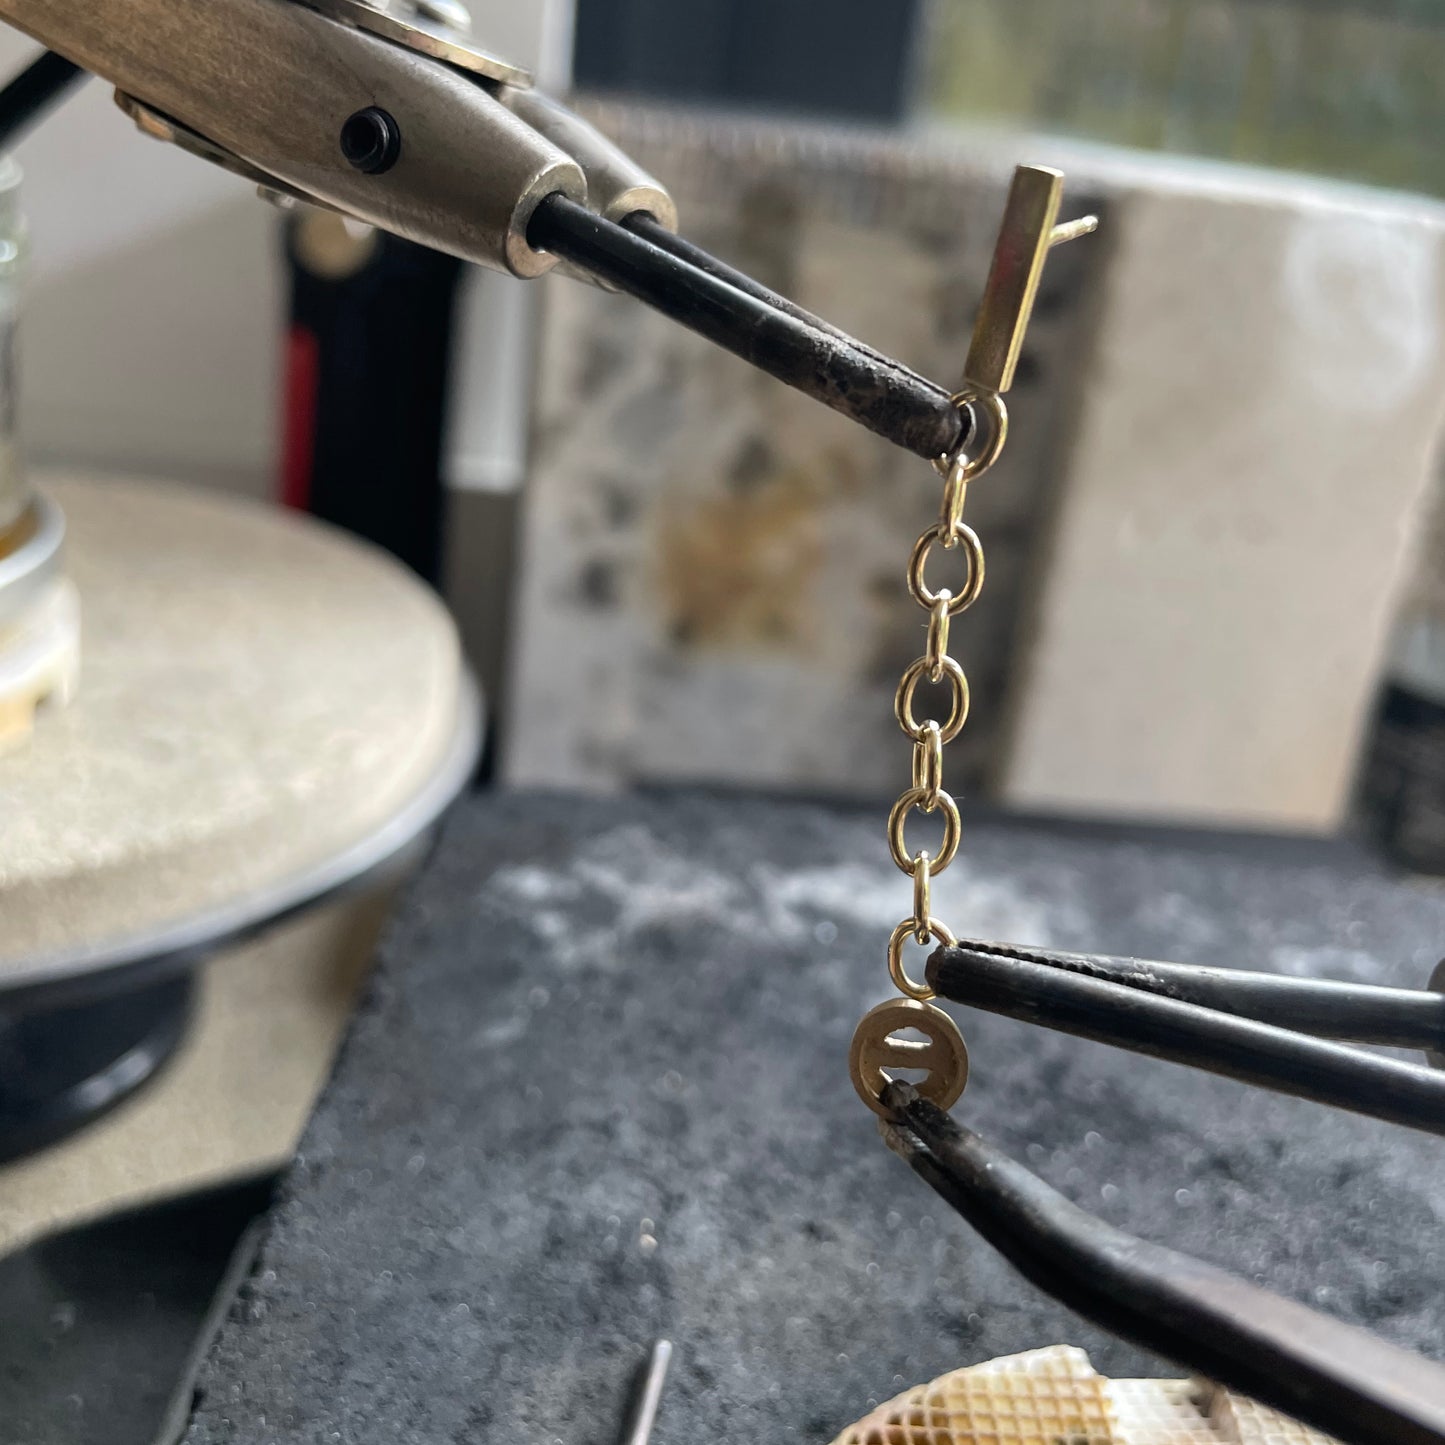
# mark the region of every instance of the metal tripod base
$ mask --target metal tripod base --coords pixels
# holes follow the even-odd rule
[[[126,1098],[163,1066],[184,1036],[192,1001],[193,975],[185,973],[158,983],[77,1005],[27,1012],[0,1012],[0,1164],[44,1146],[83,1126]]]

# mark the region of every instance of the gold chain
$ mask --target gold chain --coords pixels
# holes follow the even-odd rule
[[[938,938],[947,943],[953,936],[931,913],[931,883],[952,864],[960,842],[961,822],[956,800],[943,788],[943,746],[957,737],[968,717],[969,689],[965,670],[948,652],[951,619],[971,606],[981,592],[985,574],[984,554],[977,534],[962,520],[968,484],[995,465],[1007,435],[1007,411],[998,394],[967,391],[954,396],[954,404],[972,415],[971,438],[986,423],[984,449],[972,458],[963,449],[934,463],[945,479],[939,520],[921,535],[911,553],[907,574],[909,595],[928,615],[926,652],[905,668],[895,699],[895,718],[914,746],[912,786],[901,795],[890,813],[887,832],[893,862],[914,882],[914,909],[894,932],[888,955],[889,973],[902,994],[924,1003],[934,997],[934,989],[909,977],[902,964],[902,947],[910,935],[923,946]],[[962,551],[966,572],[960,591],[929,588],[924,570],[935,543],[946,552]],[[936,856],[906,847],[905,826],[914,809],[930,815],[942,811],[945,835]],[[914,699],[918,683],[925,678],[935,683],[946,682],[952,695],[947,719],[917,718]]]
[[[1020,166],[1015,171],[963,373],[966,388],[951,400],[972,422],[957,450],[933,463],[945,482],[938,520],[920,536],[908,559],[908,592],[928,615],[926,653],[905,668],[895,699],[895,717],[914,747],[911,784],[891,810],[887,830],[891,858],[913,882],[913,912],[893,930],[887,953],[890,977],[905,997],[878,1004],[866,1014],[853,1035],[849,1068],[858,1094],[879,1116],[892,1116],[882,1097],[891,1079],[888,1068],[923,1071],[917,1093],[946,1110],[961,1096],[969,1072],[966,1046],[951,1018],[930,1002],[935,990],[909,977],[902,961],[906,942],[954,944],[955,936],[932,912],[932,885],[954,860],[960,843],[961,821],[956,802],[943,786],[943,750],[962,730],[969,712],[969,685],[962,666],[948,653],[951,621],[975,602],[984,582],[984,556],[978,536],[963,520],[969,483],[996,464],[1007,438],[1007,411],[1001,396],[1010,389],[1049,248],[1094,230],[1096,217],[1056,225],[1063,187],[1063,174],[1048,167]],[[925,569],[935,546],[961,554],[965,573],[958,590],[929,587]],[[907,846],[906,825],[913,811],[942,815],[944,838],[937,855]],[[950,700],[946,719],[919,718],[915,694],[923,679],[948,688]],[[980,437],[974,456],[963,447]],[[927,1042],[901,1035],[921,1031]]]
[[[971,457],[963,448],[933,463],[945,480],[939,519],[916,540],[907,565],[909,595],[928,614],[926,651],[904,669],[893,707],[899,726],[913,743],[911,786],[902,793],[890,812],[886,831],[892,860],[913,881],[913,911],[895,927],[886,950],[889,975],[905,999],[887,1002],[868,1012],[855,1035],[851,1059],[853,1079],[860,1095],[877,1113],[886,1114],[878,1095],[889,1077],[884,1066],[926,1068],[929,1077],[917,1088],[945,1109],[961,1094],[967,1075],[967,1051],[956,1027],[946,1014],[929,1004],[935,990],[909,976],[902,960],[906,942],[954,944],[956,935],[932,912],[932,884],[953,862],[960,844],[962,827],[958,804],[944,786],[943,748],[958,736],[967,720],[971,696],[964,668],[948,652],[951,620],[978,600],[985,577],[984,551],[976,532],[962,520],[969,484],[996,464],[1007,436],[1007,412],[1001,396],[992,391],[968,390],[953,397],[954,404],[972,418],[966,437],[983,436],[982,449]],[[935,547],[962,555],[964,575],[958,590],[929,587],[925,570]],[[943,816],[943,839],[936,854],[907,845],[906,826],[913,811]],[[949,704],[945,718],[918,717],[915,694],[923,680],[948,686]],[[895,1037],[901,1029],[924,1031],[928,1044],[912,1043]]]

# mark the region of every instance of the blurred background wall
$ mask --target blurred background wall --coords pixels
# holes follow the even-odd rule
[[[1445,63],[1445,14],[1430,0],[1005,0],[936,5],[925,84],[939,114],[1089,137],[1127,147],[1219,157],[1441,195],[1445,184],[1445,158],[1437,141],[1445,118],[1445,92],[1438,81]]]

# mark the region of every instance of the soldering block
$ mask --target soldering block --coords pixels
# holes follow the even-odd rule
[[[1092,1368],[1084,1351],[1056,1346],[956,1371],[885,1404],[838,1437],[833,1445],[1050,1445],[1056,1441],[1087,1441],[1089,1445],[1111,1445],[1117,1438],[1105,1382]]]
[[[555,1445],[613,1445],[630,1375],[660,1335],[676,1346],[654,1438],[698,1445],[829,1441],[886,1399],[971,1363],[1069,1340],[1107,1377],[1156,1379],[1189,1371],[1092,1327],[1022,1279],[882,1144],[847,1075],[848,1044],[860,1015],[888,993],[884,946],[910,899],[881,839],[880,810],[680,794],[605,799],[523,793],[477,798],[461,806],[383,946],[378,978],[307,1132],[251,1274],[201,1371],[189,1445]],[[1445,1355],[1439,1244],[1445,1165],[1436,1140],[1016,1022],[960,1012],[973,1072],[957,1111],[967,1124],[1107,1222],[1189,1253],[1428,1355]],[[935,911],[965,936],[1421,987],[1445,941],[1445,893],[1394,879],[1345,845],[972,819],[958,861],[934,886]]]
[[[832,1445],[1057,1445],[1063,1441],[1084,1445],[1335,1445],[1332,1439],[1207,1382],[1173,1379],[1112,1381],[1096,1373],[1084,1351],[1068,1346],[1052,1346],[958,1370],[890,1400],[836,1438]]]

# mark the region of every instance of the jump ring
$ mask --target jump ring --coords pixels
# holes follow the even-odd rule
[[[949,866],[957,852],[961,835],[961,820],[957,804],[949,793],[940,788],[932,802],[932,810],[924,807],[931,801],[923,788],[911,788],[900,796],[890,812],[887,831],[891,855],[898,868],[911,878],[914,874],[915,861],[906,846],[905,829],[907,815],[916,807],[925,811],[935,811],[941,807],[944,815],[944,837],[938,853],[930,862],[930,873],[936,875]]]
[[[936,800],[936,795],[942,786],[943,766],[942,751],[943,743],[940,726],[935,720],[930,719],[924,722],[916,739],[913,762],[913,787],[924,792],[930,800]]]
[[[935,684],[942,681],[946,656],[948,652],[950,615],[949,606],[951,595],[947,589],[940,589],[932,609],[928,625],[926,654],[929,664],[929,680]]]
[[[968,479],[966,475],[967,460],[961,452],[948,467],[940,510],[939,525],[943,528],[948,539],[944,544],[949,547],[961,527],[967,492]]]
[[[961,521],[953,532],[948,531],[942,523],[935,524],[919,537],[911,553],[908,566],[908,585],[910,594],[919,605],[931,610],[944,591],[935,592],[928,587],[925,576],[926,563],[933,544],[937,541],[950,551],[955,543],[962,543],[967,565],[966,579],[961,592],[949,597],[948,610],[951,616],[963,611],[977,600],[984,582],[985,566],[983,550],[976,532]]]
[[[919,850],[913,860],[913,919],[924,920],[924,927],[914,934],[920,944],[929,944],[932,936],[928,926],[931,915],[931,869],[930,856],[926,850]]]
[[[896,987],[907,996],[924,1003],[936,996],[934,990],[925,983],[919,983],[910,978],[904,968],[902,956],[903,945],[909,937],[918,937],[920,926],[916,918],[910,917],[896,926],[888,946],[888,967],[890,976]],[[956,944],[956,938],[948,928],[936,918],[925,919],[922,927],[927,933],[937,938],[942,945],[951,947]]]
[[[930,660],[926,656],[913,661],[904,671],[895,698],[895,716],[902,730],[917,742],[921,737],[927,722],[920,723],[915,717],[913,709],[914,695],[919,682],[927,677],[930,669]],[[953,741],[961,731],[968,717],[970,705],[970,692],[967,678],[961,665],[951,656],[943,656],[942,671],[951,684],[952,700],[948,719],[939,725],[941,742],[946,743]]]
[[[996,463],[1007,439],[1008,421],[1007,408],[1000,394],[970,388],[953,395],[950,399],[955,408],[970,413],[972,424],[965,436],[965,444],[973,439],[982,417],[986,416],[989,424],[989,434],[983,449],[976,457],[966,457],[963,447],[934,459],[933,464],[940,475],[947,476],[962,457],[962,480],[966,482],[982,474]]]

